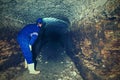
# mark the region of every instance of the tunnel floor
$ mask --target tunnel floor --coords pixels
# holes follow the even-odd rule
[[[43,47],[40,55],[38,56],[37,61],[38,62],[37,65],[37,70],[39,70],[42,72],[38,75],[29,75],[27,70],[24,71],[24,72],[14,79],[15,80],[22,80],[20,79],[25,80],[83,80],[74,64],[72,61],[68,56],[64,50],[61,46],[62,45],[58,44],[50,42],[51,43],[48,43]],[[51,56],[48,52],[50,52],[54,53],[54,56]],[[53,48],[52,46],[51,48],[51,44],[54,44]],[[56,51],[60,53],[57,54],[55,53]],[[59,47],[59,49],[55,49],[57,48]],[[49,51],[48,50],[49,48]],[[47,53],[46,51],[47,50]]]

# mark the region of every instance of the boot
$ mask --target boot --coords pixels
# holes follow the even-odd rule
[[[25,60],[24,64],[25,66],[23,67],[28,68],[28,65],[26,59]]]
[[[30,74],[39,74],[40,72],[41,71],[36,71],[34,68],[34,63],[30,63],[32,64],[28,64],[28,69]]]

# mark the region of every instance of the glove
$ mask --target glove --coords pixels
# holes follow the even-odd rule
[[[32,47],[33,46],[29,45],[30,51],[32,51]]]

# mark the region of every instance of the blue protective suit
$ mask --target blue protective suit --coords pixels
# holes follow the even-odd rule
[[[31,24],[27,25],[18,33],[17,40],[20,46],[23,53],[24,57],[26,60],[28,64],[33,63],[32,54],[32,52],[30,50],[29,45],[33,45],[36,40],[38,36],[38,32],[40,31],[40,27],[37,26],[37,24]]]

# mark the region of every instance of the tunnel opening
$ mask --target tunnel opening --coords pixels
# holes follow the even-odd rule
[[[33,47],[33,53],[35,53],[36,54],[34,58],[35,58],[41,54],[42,55],[44,56],[42,57],[48,60],[50,59],[53,60],[55,59],[56,61],[58,57],[59,59],[62,52],[63,54],[66,47],[67,45],[68,47],[68,32],[69,32],[68,28],[70,24],[69,24],[68,20],[66,19],[63,20],[61,19],[49,17],[47,18],[43,18],[44,24],[40,32],[37,40],[36,41],[35,45]],[[66,20],[67,20],[68,21],[64,21]]]
[[[50,73],[51,74],[57,73],[58,74],[62,72],[65,72],[63,71],[67,68],[65,66],[73,67],[69,65],[73,65],[72,64],[74,65],[74,60],[72,60],[74,56],[72,55],[74,55],[72,51],[72,47],[73,47],[72,43],[73,43],[71,38],[70,35],[69,27],[70,25],[69,23],[63,20],[55,18],[45,18],[43,19],[45,23],[45,24],[42,29],[40,33],[39,34],[38,38],[36,42],[33,46],[33,53],[36,55],[33,55],[33,58],[36,63],[36,67],[38,66],[42,70],[43,68],[43,72],[46,71],[46,72],[42,74],[46,75],[50,75],[49,74],[49,73],[45,73],[51,71],[54,73]],[[81,79],[80,76],[79,71],[77,70],[76,70],[75,74],[79,76],[78,78]],[[76,72],[78,71],[78,75]],[[69,69],[68,73],[70,71]],[[52,78],[52,77],[53,76],[49,77]],[[48,80],[45,78],[44,78],[44,79]],[[67,73],[66,71],[65,74]],[[74,67],[76,67],[75,65]],[[69,62],[70,61],[72,62]],[[38,65],[39,63],[39,66]],[[72,74],[73,76],[73,73]]]

